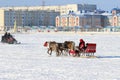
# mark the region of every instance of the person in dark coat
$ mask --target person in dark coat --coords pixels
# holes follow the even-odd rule
[[[9,33],[5,32],[4,37],[7,37],[7,34]]]
[[[13,36],[9,33],[7,34],[8,38],[13,38]]]
[[[84,51],[86,47],[85,46],[85,41],[82,39],[80,39],[79,48],[79,50]]]
[[[8,43],[10,44],[17,43],[17,41],[9,32],[8,34]]]
[[[8,33],[6,31],[5,33],[2,37],[1,43],[2,42],[7,42],[8,37]]]
[[[17,40],[9,33],[6,32],[2,37],[1,40],[1,42],[6,43],[13,44],[17,44]],[[20,43],[20,42],[19,41],[19,43]]]

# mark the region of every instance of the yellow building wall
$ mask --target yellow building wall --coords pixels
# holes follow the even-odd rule
[[[0,30],[3,30],[5,26],[4,23],[4,10],[0,9]]]

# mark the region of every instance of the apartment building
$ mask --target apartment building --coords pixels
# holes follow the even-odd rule
[[[78,15],[74,14],[72,14],[61,16],[57,16],[56,19],[56,26],[59,27],[60,26],[65,27],[69,26],[70,27],[81,26],[83,28],[88,28],[89,27],[90,28],[103,27],[102,25],[101,18],[102,20],[102,15],[95,14],[91,13],[93,14],[89,13],[91,14],[87,13],[82,13]]]
[[[55,20],[56,16],[63,15],[65,15],[69,13],[70,12],[77,11],[81,11],[82,13],[83,9],[86,13],[88,11],[90,12],[96,10],[96,5],[88,4],[66,4],[68,5],[64,5],[50,6],[30,6],[14,7],[1,7],[0,10],[0,28],[1,30],[5,28],[6,27],[10,27],[14,26],[14,22],[16,21],[16,25],[19,26],[38,26],[42,25],[45,26],[52,25],[50,26],[55,26]]]
[[[49,6],[28,6],[18,7],[14,7],[14,10],[22,10],[26,9],[33,10],[45,10],[49,11],[54,10],[56,12],[60,12],[60,15],[65,15],[69,13],[71,11],[76,11],[74,12],[79,11],[81,11],[81,13],[84,9],[85,12],[89,12],[87,11],[92,12],[97,9],[97,6],[93,4],[66,4],[68,5],[63,5]],[[13,9],[13,7],[3,7],[3,9],[9,8],[7,9]]]
[[[55,26],[55,17],[61,14],[58,12],[53,11],[51,10],[52,11],[42,10],[35,10],[21,9],[0,9],[0,26],[1,30],[5,28],[6,27],[12,27],[14,26],[14,22],[16,21],[16,25],[19,26],[23,26],[21,27],[28,26],[48,26],[50,25]]]
[[[117,14],[113,16],[112,19],[112,23],[113,21],[112,26],[118,27],[116,26],[120,26],[120,14]]]
[[[102,21],[102,26],[107,27],[108,26],[112,26],[113,21],[112,18],[113,20],[113,15],[110,13],[105,13],[101,14],[102,16],[101,23]]]

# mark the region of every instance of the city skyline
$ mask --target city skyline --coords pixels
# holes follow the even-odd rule
[[[57,1],[53,0],[36,0],[37,1],[31,0],[32,1],[26,0],[8,0],[10,1],[6,0],[0,0],[0,5],[1,3],[0,7],[4,7],[15,6],[36,6],[47,5],[51,6],[52,5],[59,5],[74,4],[93,4],[97,5],[97,9],[103,9],[101,10],[112,11],[110,10],[117,7],[120,8],[119,2],[120,2],[119,0],[107,0],[103,1],[97,0],[83,0],[85,1],[81,0],[73,0],[75,1],[67,0],[62,1],[60,0],[55,0]],[[42,2],[44,1],[44,3]]]

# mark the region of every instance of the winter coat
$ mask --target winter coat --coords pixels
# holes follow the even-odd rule
[[[85,49],[85,43],[83,39],[80,39],[79,48],[80,49]]]

